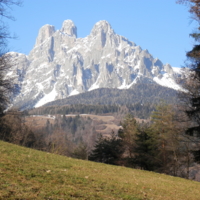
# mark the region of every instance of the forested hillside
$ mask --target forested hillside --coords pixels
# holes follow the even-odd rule
[[[105,115],[110,114],[108,115],[113,115],[117,118],[119,119],[123,119],[126,114],[130,113],[134,116],[138,118],[144,119],[148,119],[153,111],[155,110],[156,106],[156,105],[148,103],[144,104],[138,103],[134,104],[124,105],[123,106],[119,105],[102,105],[98,104],[94,105],[84,104],[65,105],[61,106],[57,105],[53,106],[45,106],[37,108],[27,111],[23,112],[27,115],[46,115],[51,114],[49,115],[63,114],[61,115],[74,114],[76,115],[81,114],[88,114]]]
[[[144,104],[155,104],[160,102],[160,100],[164,99],[166,103],[175,103],[178,101],[176,96],[177,92],[175,90],[164,87],[154,84],[143,84],[142,83],[134,85],[133,89],[124,90],[104,88],[98,89],[88,92],[73,96],[60,100],[54,101],[47,104],[45,106],[57,105],[76,104],[89,104],[94,105],[98,104],[107,105],[123,105],[139,103]]]

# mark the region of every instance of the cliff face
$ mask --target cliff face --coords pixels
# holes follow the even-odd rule
[[[28,56],[14,52],[10,52],[13,63],[13,67],[7,76],[17,77],[16,86],[18,92],[13,99],[13,104],[25,108],[37,107],[54,100],[63,98],[88,91],[98,88],[112,88],[125,89],[132,88],[134,84],[140,83],[157,84],[177,90],[182,88],[174,81],[182,75],[175,70],[168,64],[164,65],[159,59],[155,59],[147,50],[143,50],[138,46],[124,37],[116,34],[110,25],[107,21],[101,21],[95,24],[90,34],[84,38],[77,38],[77,28],[71,20],[65,20],[60,30],[55,30],[54,26],[50,25],[43,26],[40,30],[34,47]]]

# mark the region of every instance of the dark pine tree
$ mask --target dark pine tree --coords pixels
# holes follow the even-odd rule
[[[104,138],[101,136],[100,136],[95,145],[93,150],[92,151],[89,156],[89,160],[97,162],[100,162],[108,164],[118,165],[120,161],[121,157],[124,152],[123,143],[121,139],[117,137],[112,134],[111,138]]]
[[[134,165],[139,167],[142,169],[150,171],[155,171],[160,167],[159,164],[156,159],[156,156],[158,152],[158,147],[157,149],[156,141],[154,137],[151,137],[151,134],[148,133],[148,130],[140,130],[140,132],[136,134],[135,146],[133,146],[133,151],[135,155],[133,162]]]
[[[189,11],[192,15],[192,19],[196,21],[198,25],[196,31],[189,35],[195,40],[195,44],[193,47],[191,51],[187,52],[187,56],[188,60],[187,66],[190,68],[190,72],[188,75],[188,77],[185,82],[185,89],[188,91],[179,95],[185,103],[186,107],[185,111],[187,115],[191,121],[191,124],[186,132],[188,134],[192,136],[195,136],[200,137],[200,0],[179,0],[176,2],[181,3],[187,3],[185,4],[189,6]],[[196,161],[200,161],[200,152],[197,148],[194,153],[195,159]]]

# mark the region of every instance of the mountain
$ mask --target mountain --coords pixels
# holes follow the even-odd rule
[[[159,59],[155,58],[146,50],[142,50],[142,48],[126,38],[115,33],[110,24],[106,21],[100,21],[95,24],[90,34],[84,38],[77,38],[77,28],[71,20],[65,20],[60,30],[55,30],[55,27],[51,25],[44,25],[40,30],[34,46],[29,55],[25,55],[20,53],[14,52],[9,52],[13,66],[7,75],[15,78],[16,95],[13,98],[13,104],[23,109],[41,106],[49,102],[93,90],[99,88],[108,88],[129,89],[134,88],[134,85],[141,83],[146,85],[147,88],[149,84],[159,85],[177,90],[181,90],[181,86],[176,83],[176,80],[184,76],[178,69],[172,67],[168,64],[163,64]]]

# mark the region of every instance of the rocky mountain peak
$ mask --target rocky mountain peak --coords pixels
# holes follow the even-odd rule
[[[65,20],[62,25],[62,28],[60,30],[61,32],[66,34],[72,37],[76,37],[75,38],[77,37],[77,28],[72,20]]]
[[[174,74],[174,72],[170,64],[168,64],[168,63],[164,65],[164,70],[171,76],[175,75]]]
[[[47,24],[43,26],[42,26],[39,31],[38,36],[36,40],[36,42],[35,46],[39,46],[40,45],[47,39],[52,36],[55,32],[55,27],[51,25]]]
[[[114,32],[114,31],[109,23],[105,20],[100,20],[102,21],[97,22],[94,26],[91,32],[91,35],[95,36],[102,33],[103,32],[105,34],[113,34]]]
[[[94,26],[90,34],[90,36],[96,40],[95,44],[97,49],[103,48],[108,45],[110,46],[114,46],[113,45],[111,45],[115,43],[114,39],[115,35],[115,33],[111,26],[107,21],[103,20],[102,20],[98,22],[94,25]]]

